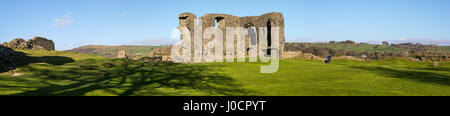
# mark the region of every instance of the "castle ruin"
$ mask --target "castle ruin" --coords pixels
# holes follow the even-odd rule
[[[36,36],[38,37],[33,37],[33,38],[26,41],[25,40],[21,38],[17,38],[9,42],[4,42],[2,45],[9,48],[16,49],[25,49],[38,50],[42,50],[55,51],[54,41],[53,43],[53,41],[43,37],[40,37]]]
[[[206,28],[211,27],[215,27],[222,30],[223,39],[224,47],[227,39],[225,35],[226,35],[226,27],[242,27],[250,31],[251,27],[256,27],[256,34],[259,34],[260,27],[267,27],[267,35],[257,35],[260,36],[267,36],[267,52],[270,56],[270,50],[272,43],[272,39],[271,31],[272,27],[279,27],[279,47],[278,49],[280,58],[284,50],[285,43],[284,28],[284,18],[282,14],[277,12],[273,12],[271,13],[267,13],[260,16],[249,16],[241,17],[224,14],[207,14],[199,18],[201,21],[202,31],[204,32]],[[178,16],[179,20],[179,27],[186,27],[190,32],[191,38],[195,38],[194,37],[194,25],[197,18],[196,14],[188,13],[183,13]],[[252,48],[248,46],[256,46],[260,45],[259,42],[260,41],[250,40],[249,34],[245,35],[245,39],[246,57],[248,57],[248,53]],[[203,46],[209,42],[208,40],[202,39]],[[234,47],[238,46],[235,39]],[[254,50],[259,54],[260,50]],[[192,50],[194,46],[191,46]],[[193,39],[191,40],[193,44]]]

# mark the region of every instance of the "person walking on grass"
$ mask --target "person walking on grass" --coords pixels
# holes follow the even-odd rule
[[[331,63],[331,56],[329,56],[328,55],[327,60],[324,61],[324,63]]]

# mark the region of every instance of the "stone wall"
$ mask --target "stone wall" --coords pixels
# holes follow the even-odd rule
[[[8,47],[14,49],[28,49],[29,47],[28,43],[23,39],[21,38],[17,38],[12,40],[8,43],[6,42],[5,42],[2,44],[3,46]]]
[[[117,58],[124,58],[128,59],[128,55],[127,54],[126,49],[121,49],[123,50],[118,51]]]
[[[25,39],[19,38],[13,39],[12,41],[8,42],[4,42],[2,45],[9,48],[16,49],[25,49],[40,50],[44,50],[53,51],[55,50],[54,43],[53,41],[42,37],[35,37],[27,41],[23,40]]]
[[[416,56],[420,61],[435,62],[450,61],[450,54],[448,53],[438,53],[426,52],[422,52],[424,53],[420,53]]]
[[[271,13],[267,13],[260,16],[251,16],[239,17],[226,14],[207,14],[199,18],[203,21],[201,22],[203,33],[206,28],[211,27],[216,27],[222,30],[222,34],[223,38],[224,48],[226,47],[226,27],[241,27],[245,28],[252,27],[256,27],[256,34],[259,34],[259,27],[267,27],[269,31],[271,27],[280,27],[279,42],[279,56],[281,57],[284,51],[285,42],[284,29],[284,18],[282,14],[277,12],[273,12]],[[187,27],[191,34],[191,38],[194,38],[194,29],[195,19],[197,19],[197,16],[191,13],[183,13],[178,16],[179,20],[179,27]],[[259,46],[259,42],[251,42],[247,34],[245,38],[246,46],[248,53],[250,44]],[[207,40],[203,39],[203,46],[212,40]],[[271,37],[269,33],[268,35],[263,35],[268,37],[268,41]],[[193,50],[193,39],[192,39],[191,50]],[[235,41],[234,45],[236,49],[237,42]],[[269,48],[272,42],[268,42]],[[259,53],[259,50],[256,51]],[[226,53],[225,51],[222,53]],[[260,40],[257,38],[258,41]],[[236,55],[236,50],[235,53]]]
[[[49,40],[45,38],[41,37],[34,37],[34,38],[27,41],[28,45],[29,43],[30,49],[36,50],[40,50],[42,49],[44,50],[53,51],[55,50],[54,43],[52,40]]]

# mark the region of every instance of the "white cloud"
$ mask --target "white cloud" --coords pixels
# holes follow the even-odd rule
[[[65,27],[71,25],[75,20],[70,16],[72,15],[65,15],[63,16],[62,16],[53,20],[54,23],[53,23],[52,27],[56,28],[61,27]]]

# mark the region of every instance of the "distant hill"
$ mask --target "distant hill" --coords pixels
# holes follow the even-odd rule
[[[297,44],[295,45],[300,46],[304,48],[309,48],[315,46],[317,47],[328,48],[339,50],[352,51],[356,53],[369,52],[395,52],[414,51],[418,51],[413,48],[417,46],[415,46],[408,48],[402,48],[391,45],[387,45],[369,44],[355,44],[335,43],[296,43],[290,42],[292,43],[287,43],[288,47],[290,44],[291,46]],[[450,46],[435,46],[423,45],[426,47],[430,50],[434,52],[445,52],[450,53]],[[413,44],[411,45],[415,45],[417,44]]]
[[[336,49],[340,50],[340,49],[348,51],[353,51],[357,53],[366,52],[376,52],[374,51],[383,52],[394,52],[407,51],[409,50],[397,48],[387,45],[366,44],[337,44],[319,43],[310,43],[309,46],[327,47],[328,48]]]
[[[94,45],[86,45],[88,46],[83,46],[69,50],[65,50],[67,51],[80,53],[91,54],[96,54],[105,57],[117,57],[117,54],[119,50],[125,49],[127,52],[128,56],[132,58],[136,56],[140,56],[144,57],[151,53],[152,51],[157,49],[160,48],[168,48],[165,46],[136,46],[130,45],[116,46],[112,46]]]
[[[285,50],[288,51],[294,51],[292,52],[300,51],[303,53],[310,53],[316,56],[322,57],[333,56],[337,57],[340,56],[351,56],[363,59],[382,59],[395,57],[412,58],[416,60],[427,61],[450,61],[450,47],[448,46],[425,45],[417,43],[412,43],[388,44],[374,44],[360,43],[356,43],[350,40],[338,42],[320,43],[286,43]]]
[[[380,59],[393,57],[410,57],[419,58],[420,52],[425,50],[440,54],[445,54],[442,56],[448,56],[450,53],[450,46],[436,46],[416,44],[409,43],[401,44],[382,45],[374,44],[348,43],[291,43],[286,43],[285,50],[290,51],[301,51],[304,53],[311,53],[314,55],[321,57],[326,57],[330,55],[335,56],[352,56],[359,57],[363,58],[363,55],[367,56],[368,59]],[[135,46],[131,45],[115,46],[91,45],[86,46],[82,46],[68,51],[87,54],[94,54],[99,55],[105,57],[109,57],[113,58],[117,57],[118,51],[125,49],[129,58],[136,59],[149,56],[158,55],[170,55],[170,48],[167,46]]]

